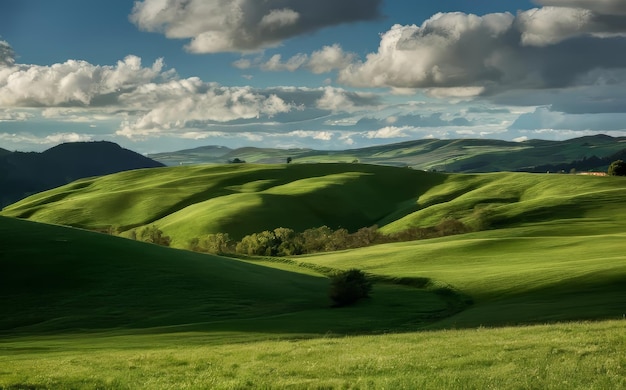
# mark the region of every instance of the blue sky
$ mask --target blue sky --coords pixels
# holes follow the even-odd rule
[[[534,1],[452,0],[433,2],[389,0],[263,0],[145,0],[141,1],[27,0],[3,0],[0,4],[0,147],[11,150],[41,151],[61,142],[88,140],[110,140],[142,153],[176,150],[204,145],[290,147],[342,149],[425,138],[563,139],[592,134],[626,135],[626,3],[622,0],[538,0]]]

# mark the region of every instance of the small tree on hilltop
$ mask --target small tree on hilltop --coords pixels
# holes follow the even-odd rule
[[[369,297],[369,294],[372,288],[372,284],[371,283],[363,272],[357,269],[352,269],[338,273],[331,277],[331,283],[329,295],[334,302],[334,306],[339,307],[353,304],[360,299]]]
[[[613,162],[609,165],[608,171],[608,175],[613,176],[626,176],[626,163],[622,160],[617,160]]]

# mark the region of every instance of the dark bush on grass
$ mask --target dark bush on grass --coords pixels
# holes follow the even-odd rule
[[[608,168],[608,175],[611,176],[626,176],[626,163],[622,160],[617,160],[613,162],[612,162]]]
[[[336,307],[347,306],[355,303],[360,299],[368,297],[372,287],[371,282],[363,272],[357,269],[349,269],[351,270],[344,271],[332,276],[329,295]]]

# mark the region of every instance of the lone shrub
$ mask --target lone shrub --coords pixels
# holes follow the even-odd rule
[[[338,273],[331,277],[331,282],[329,296],[334,302],[334,306],[339,307],[353,304],[360,299],[368,297],[372,287],[371,283],[363,272],[357,269],[352,269]]]
[[[626,176],[626,163],[622,160],[617,160],[613,162],[612,162],[609,167],[607,172],[609,176]]]

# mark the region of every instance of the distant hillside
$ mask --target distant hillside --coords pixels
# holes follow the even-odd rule
[[[615,207],[624,203],[626,196],[626,181],[620,178],[519,173],[447,174],[366,164],[224,164],[171,167],[157,170],[140,170],[81,180],[58,188],[31,196],[4,209],[2,215],[90,229],[105,230],[112,227],[128,235],[133,228],[154,225],[172,238],[172,247],[188,248],[193,239],[209,233],[227,233],[236,240],[253,233],[284,227],[300,231],[325,225],[333,229],[345,228],[352,232],[376,224],[386,233],[397,233],[413,227],[431,227],[448,218],[454,218],[476,229],[508,227],[557,219],[573,219],[594,215],[615,215]]]
[[[5,206],[34,193],[60,186],[81,178],[105,175],[118,172],[142,168],[162,167],[163,164],[121,147],[114,143],[103,141],[99,142],[85,142],[67,143],[59,145],[40,153],[9,152],[4,149],[0,150],[0,206]]]
[[[589,159],[595,157],[599,159],[607,157],[626,149],[626,137],[615,138],[603,135],[576,138],[564,141],[529,140],[522,142],[513,142],[484,139],[463,139],[447,140],[427,139],[356,149],[333,151],[326,151],[307,149],[279,149],[248,147],[231,150],[226,148],[220,149],[215,146],[150,155],[148,156],[167,165],[207,163],[224,163],[236,158],[251,163],[285,163],[289,157],[293,163],[337,162],[355,162],[396,166],[409,166],[416,169],[472,173],[506,171],[533,171],[551,165],[568,166],[577,160]],[[586,168],[588,170],[605,170],[607,165],[602,160],[599,165]]]
[[[225,162],[228,160],[223,157],[233,151],[232,149],[222,146],[209,145],[191,149],[187,149],[174,152],[158,153],[149,155],[150,158],[169,166],[195,164],[202,163],[206,163],[208,158],[212,162]]]

